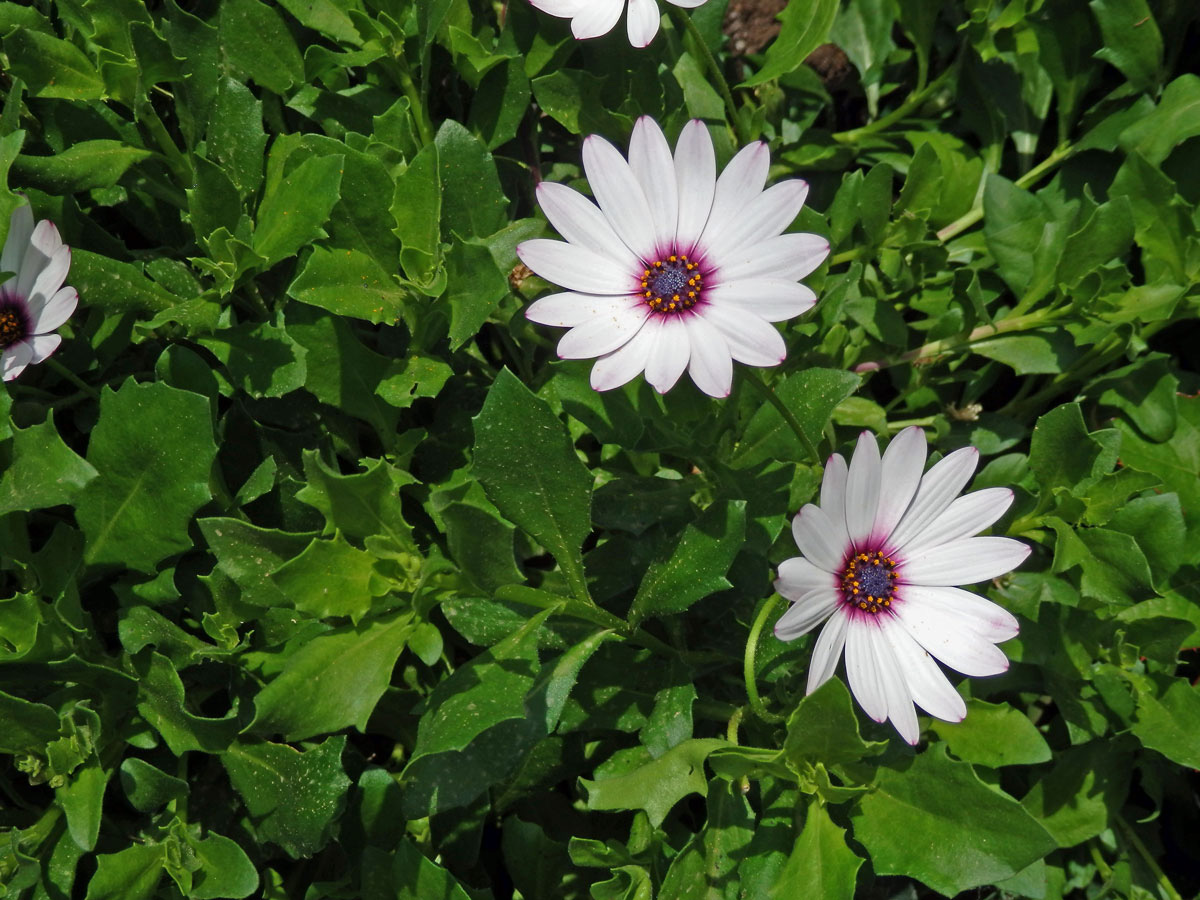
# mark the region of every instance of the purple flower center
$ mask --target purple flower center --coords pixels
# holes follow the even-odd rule
[[[17,302],[14,298],[10,297],[7,290],[0,290],[0,350],[5,349],[27,338],[30,330],[28,314],[23,305]]]
[[[642,295],[646,303],[654,312],[667,314],[683,312],[693,307],[701,299],[702,277],[698,263],[692,261],[685,255],[672,255],[656,260],[644,269],[641,281]]]
[[[877,614],[890,607],[894,598],[897,575],[894,561],[879,551],[857,553],[847,560],[841,582],[843,601],[868,614]]]

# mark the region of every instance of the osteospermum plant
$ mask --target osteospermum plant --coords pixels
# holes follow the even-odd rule
[[[1197,772],[1200,767],[1200,384],[1193,351],[1200,300],[1195,3],[1069,0],[1054,3],[586,0],[210,0],[196,2],[0,2],[0,671],[0,894],[7,900],[396,900],[676,900],[780,897],[831,900],[1181,900],[1199,895]]]

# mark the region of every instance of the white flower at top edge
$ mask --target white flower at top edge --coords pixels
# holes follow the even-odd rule
[[[571,19],[572,32],[575,38],[581,40],[605,35],[616,25],[627,0],[529,0],[534,7],[553,16]],[[659,28],[660,16],[657,0],[628,0],[627,31],[629,42],[636,47],[645,47],[653,40]],[[694,8],[702,5],[708,0],[667,0],[674,5],[683,8]]]
[[[63,244],[55,226],[46,219],[35,224],[30,207],[23,203],[12,214],[8,233],[0,259],[0,272],[14,273],[0,284],[0,371],[5,382],[14,379],[29,365],[42,362],[56,350],[62,338],[53,332],[65,322],[76,308],[78,296],[74,288],[63,286],[70,264],[70,248]]]
[[[989,580],[1011,571],[1029,555],[1030,546],[1009,538],[976,535],[996,521],[1011,505],[1013,494],[1006,488],[990,488],[959,496],[975,471],[979,454],[973,447],[953,451],[922,475],[926,456],[926,439],[918,427],[909,427],[894,437],[881,459],[874,435],[861,434],[849,466],[839,454],[828,459],[818,505],[806,504],[793,521],[793,535],[803,556],[785,560],[779,567],[776,591],[794,603],[775,624],[776,637],[792,641],[824,621],[810,664],[807,689],[810,694],[833,675],[844,648],[849,685],[857,701],[874,721],[890,720],[904,739],[915,746],[920,735],[913,702],[935,717],[956,723],[965,717],[966,705],[934,660],[968,676],[988,676],[1007,671],[1008,659],[996,645],[1018,634],[1017,619],[995,603],[954,586]]]
[[[815,234],[783,233],[801,210],[809,187],[801,180],[786,180],[764,190],[770,161],[766,145],[757,141],[740,150],[717,178],[714,148],[706,127],[696,119],[685,125],[673,154],[656,121],[642,116],[633,129],[627,161],[612,144],[594,135],[584,140],[583,163],[596,203],[564,185],[544,181],[537,187],[538,203],[565,241],[538,239],[520,243],[516,253],[527,267],[567,291],[540,298],[525,311],[528,318],[541,324],[570,328],[557,345],[560,358],[598,358],[591,372],[591,386],[600,391],[621,386],[644,371],[647,381],[659,392],[669,391],[686,368],[699,389],[716,398],[730,394],[733,359],[754,366],[776,366],[787,356],[783,338],[772,324],[806,313],[817,301],[813,290],[796,282],[816,269],[829,253],[829,241]]]

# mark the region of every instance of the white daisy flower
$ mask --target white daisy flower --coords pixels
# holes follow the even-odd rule
[[[686,368],[699,389],[716,398],[730,394],[733,359],[753,366],[775,366],[787,356],[783,336],[770,324],[803,314],[817,302],[814,291],[796,281],[814,271],[829,254],[829,241],[815,234],[783,233],[802,208],[809,187],[801,180],[786,180],[764,190],[770,161],[766,145],[758,141],[742,149],[717,178],[714,148],[705,125],[694,119],[684,127],[673,153],[655,120],[643,116],[634,127],[627,160],[608,141],[593,135],[584,140],[583,163],[596,203],[564,185],[544,181],[537,188],[538,201],[550,222],[566,240],[535,239],[521,243],[516,252],[524,264],[544,278],[568,290],[539,299],[525,311],[533,322],[572,329],[557,344],[560,358],[599,358],[591,372],[591,385],[599,391],[618,387],[644,371],[647,381],[661,393],[671,389]]]
[[[553,16],[572,19],[572,35],[581,40],[606,35],[616,24],[626,4],[625,0],[529,0],[534,7]],[[646,47],[658,32],[660,21],[659,7],[656,0],[628,0],[627,30],[628,38],[633,47]],[[683,8],[697,8],[708,0],[667,0],[674,5]]]
[[[13,273],[0,284],[0,370],[4,381],[14,380],[28,365],[41,363],[56,350],[62,338],[53,332],[65,322],[76,308],[78,296],[74,288],[63,286],[70,264],[70,248],[63,244],[55,226],[46,219],[35,224],[30,207],[23,203],[12,214],[8,233],[0,259],[0,272]]]
[[[1018,634],[1018,621],[999,605],[953,585],[980,583],[1011,571],[1029,555],[1030,546],[1009,538],[975,535],[995,522],[1013,502],[1011,489],[989,488],[958,497],[976,469],[979,451],[968,447],[950,453],[922,476],[926,455],[925,437],[918,427],[909,427],[895,436],[881,459],[874,435],[862,433],[849,465],[836,453],[829,459],[821,486],[820,505],[806,504],[793,521],[793,535],[803,555],[781,563],[776,591],[794,603],[775,624],[775,635],[785,641],[799,637],[824,620],[810,663],[807,690],[810,694],[833,675],[844,647],[849,685],[860,706],[878,723],[890,719],[902,737],[915,746],[920,735],[913,702],[935,717],[956,723],[965,717],[966,705],[934,660],[968,676],[989,676],[1008,670],[1008,660],[996,645]]]

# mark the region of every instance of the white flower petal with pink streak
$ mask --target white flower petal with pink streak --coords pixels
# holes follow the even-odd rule
[[[827,463],[818,505],[808,504],[793,519],[793,535],[802,555],[780,564],[775,589],[794,604],[776,622],[775,633],[781,640],[793,640],[824,622],[814,648],[808,676],[809,694],[832,677],[844,652],[849,688],[866,713],[877,721],[890,720],[904,740],[915,745],[920,735],[914,704],[941,720],[961,721],[967,707],[936,662],[972,677],[996,675],[1008,669],[1008,660],[997,644],[1016,636],[1019,625],[1011,614],[990,600],[956,587],[999,577],[1021,564],[1031,551],[1024,543],[1000,536],[975,536],[998,520],[1013,502],[1013,491],[995,487],[958,497],[973,474],[979,455],[973,450],[954,451],[921,475],[926,456],[925,435],[915,426],[897,434],[881,458],[874,435],[861,434],[849,465],[836,453]]]
[[[820,265],[830,251],[828,241],[818,235],[782,232],[797,218],[808,189],[803,183],[785,181],[764,190],[770,156],[761,142],[742,148],[718,176],[713,143],[706,126],[696,119],[685,124],[673,152],[655,120],[643,116],[634,126],[627,159],[605,139],[592,135],[584,141],[583,164],[595,201],[563,185],[544,183],[537,188],[538,203],[564,240],[536,239],[520,243],[516,252],[526,267],[565,290],[533,302],[525,311],[528,318],[541,324],[573,329],[559,342],[559,355],[566,358],[598,357],[590,382],[598,391],[616,388],[644,372],[647,381],[661,393],[672,388],[685,370],[700,390],[716,398],[730,394],[734,361],[763,368],[780,364],[786,356],[786,344],[774,324],[810,311],[817,295],[797,280]],[[535,5],[549,11],[553,0],[536,0]]]
[[[3,249],[0,253],[0,271],[11,274],[0,283],[0,373],[5,381],[15,380],[27,366],[42,362],[58,348],[62,339],[55,331],[66,322],[77,306],[79,296],[73,287],[63,285],[69,271],[71,258],[70,248],[64,245],[55,226],[48,219],[35,223],[28,203],[22,203],[12,213]]]

